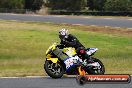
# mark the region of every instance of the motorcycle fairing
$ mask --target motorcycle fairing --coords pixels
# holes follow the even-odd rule
[[[88,55],[92,55],[94,53],[99,49],[97,48],[90,48],[86,51]]]
[[[56,47],[56,43],[53,43],[48,49],[47,48],[46,55],[53,51]]]
[[[93,66],[97,68],[101,68],[100,64],[97,62],[93,62],[95,63],[91,63],[86,66],[92,66],[93,68]]]
[[[71,57],[77,54],[75,48],[69,47],[68,48],[64,48],[63,51],[65,53],[70,57]]]
[[[58,59],[59,58],[49,58],[46,60],[49,60],[53,62],[53,63],[57,63]]]
[[[66,64],[66,71],[70,70],[71,68],[75,67],[75,64],[78,63],[79,59],[79,57],[77,56],[73,56],[75,57],[69,57],[64,60],[65,66]]]

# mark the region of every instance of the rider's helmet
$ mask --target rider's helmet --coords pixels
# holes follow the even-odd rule
[[[59,36],[63,38],[65,38],[63,37],[67,38],[69,34],[67,29],[64,29],[64,28],[59,31]]]

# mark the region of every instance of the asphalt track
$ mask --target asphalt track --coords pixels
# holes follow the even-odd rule
[[[44,16],[34,15],[25,15],[19,14],[21,15],[13,14],[5,14],[1,13],[0,15],[0,19],[8,20],[12,20],[27,21],[36,21],[47,22],[60,23],[75,24],[91,25],[106,26],[119,27],[132,28],[132,18],[114,18],[106,17],[104,18],[100,17],[102,18],[98,17],[88,17],[86,16],[82,17],[76,16],[78,17],[66,16],[54,16],[48,15]]]
[[[32,77],[34,78],[30,77],[32,78],[27,77],[29,78],[23,77],[25,78],[0,78],[0,88],[132,88],[132,82],[128,84],[86,84],[82,86],[81,87],[78,83],[77,85],[76,79],[72,77],[68,78],[54,79],[53,79],[49,77],[34,77],[36,78]]]

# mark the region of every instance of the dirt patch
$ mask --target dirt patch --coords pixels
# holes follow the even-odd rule
[[[103,27],[99,26],[86,26],[82,25],[84,26],[80,25],[75,25],[78,26],[81,30],[86,31],[99,32],[101,33],[112,34],[124,35],[125,36],[132,37],[132,29],[123,28],[113,27],[105,27],[101,26]]]

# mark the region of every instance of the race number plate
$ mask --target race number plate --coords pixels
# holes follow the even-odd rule
[[[66,69],[68,69],[78,62],[79,58],[78,56],[73,56],[75,57],[70,57],[65,60],[64,62],[66,66]]]

